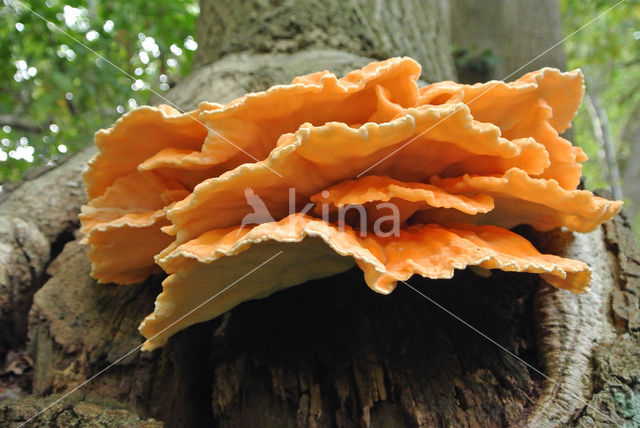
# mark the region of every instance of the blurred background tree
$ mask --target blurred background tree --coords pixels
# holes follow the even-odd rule
[[[55,24],[68,35],[48,26],[45,22],[15,2],[5,0],[0,14],[0,182],[18,181],[29,167],[55,162],[62,154],[75,152],[91,143],[94,130],[109,126],[121,114],[139,105],[149,103],[152,94],[147,85],[160,94],[170,89],[179,78],[189,72],[197,43],[192,36],[199,9],[197,0],[131,0],[126,2],[50,0],[22,0],[24,4]],[[590,159],[584,166],[586,188],[607,188],[616,196],[623,194],[635,223],[640,227],[640,216],[636,215],[640,204],[640,135],[640,0],[627,0],[590,24],[586,24],[616,3],[608,0],[561,0],[564,35],[576,33],[564,43],[569,68],[582,68],[586,77],[588,93],[575,121],[573,139],[587,151]],[[475,55],[468,49],[454,48],[460,78],[464,80],[465,65],[478,65],[498,69],[510,61],[485,48]],[[78,42],[99,53],[131,77],[108,64]]]

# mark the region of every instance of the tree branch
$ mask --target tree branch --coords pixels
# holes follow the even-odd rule
[[[33,122],[28,119],[14,115],[0,115],[0,126],[9,126],[12,128],[32,133],[41,133],[44,127]]]
[[[586,105],[592,120],[593,127],[595,136],[603,150],[607,169],[606,178],[615,199],[622,199],[622,195],[620,175],[612,139],[607,113],[601,105],[599,98],[595,93],[587,93],[586,100]]]

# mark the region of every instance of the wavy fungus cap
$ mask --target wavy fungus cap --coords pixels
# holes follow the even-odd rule
[[[159,270],[153,258],[171,243],[172,239],[160,229],[169,224],[164,214],[168,208],[191,192],[199,183],[222,174],[244,163],[263,159],[275,148],[281,133],[295,132],[301,124],[337,121],[353,126],[376,118],[383,121],[407,107],[415,105],[419,95],[416,81],[420,73],[420,66],[410,58],[393,58],[386,61],[371,64],[340,79],[326,71],[298,77],[289,85],[280,85],[263,92],[248,94],[225,105],[202,103],[197,110],[182,114],[171,106],[141,107],[122,116],[112,128],[96,132],[95,142],[100,151],[89,163],[84,179],[89,199],[80,216],[86,240],[91,246],[92,275],[100,282],[134,283]],[[146,243],[137,246],[127,242],[133,240],[144,238]]]
[[[622,202],[602,199],[585,190],[577,190],[584,152],[559,135],[570,126],[584,92],[581,71],[564,73],[547,67],[509,83],[494,81],[475,85],[441,82],[418,89],[419,65],[408,57],[375,62],[340,79],[326,71],[295,78],[289,85],[275,86],[263,92],[248,94],[225,105],[203,102],[196,111],[182,114],[169,106],[139,108],[123,116],[111,129],[95,134],[99,152],[84,175],[89,201],[80,214],[85,240],[91,247],[92,274],[101,282],[134,283],[161,269],[168,273],[153,311],[140,325],[147,351],[163,345],[171,335],[193,324],[211,319],[248,300],[265,297],[286,287],[342,272],[357,264],[371,290],[386,294],[416,273],[427,278],[451,278],[456,270],[469,266],[540,274],[549,284],[578,293],[589,288],[590,270],[585,263],[539,252],[524,238],[508,229],[525,223],[543,232],[560,227],[577,232],[589,232],[618,213]]]

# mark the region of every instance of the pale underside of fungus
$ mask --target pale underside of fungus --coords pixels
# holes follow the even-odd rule
[[[275,86],[264,92],[248,94],[227,104],[201,103],[197,110],[183,114],[169,106],[137,108],[121,117],[112,128],[96,133],[98,152],[84,175],[89,201],[80,214],[94,276],[100,282],[135,283],[162,269],[168,274],[153,311],[139,327],[146,339],[143,349],[151,350],[163,345],[171,335],[193,324],[209,320],[250,299],[261,298],[285,288],[345,271],[357,264],[369,288],[384,295],[415,274],[434,279],[451,278],[456,270],[469,266],[540,274],[548,283],[577,293],[588,289],[591,273],[585,263],[539,252],[529,241],[508,229],[525,223],[542,232],[562,227],[575,232],[589,232],[618,213],[622,202],[605,200],[578,188],[584,152],[559,135],[570,126],[584,92],[582,74],[545,68],[508,83],[497,81],[473,85],[441,82],[418,88],[420,66],[411,58],[395,58],[371,64],[340,79],[325,71],[295,78],[289,85]]]

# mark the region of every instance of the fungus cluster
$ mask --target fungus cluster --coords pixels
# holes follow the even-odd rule
[[[370,64],[339,79],[326,71],[295,78],[289,85],[275,86],[264,92],[248,94],[227,104],[201,103],[197,110],[183,114],[168,106],[138,108],[122,116],[112,128],[96,133],[98,152],[84,175],[89,201],[80,214],[94,276],[100,282],[135,283],[162,269],[168,274],[152,313],[140,325],[147,351],[163,345],[171,335],[193,324],[211,319],[239,304],[309,280],[343,272],[356,264],[362,269],[367,285],[377,292],[386,294],[415,273],[429,278],[448,278],[468,266],[540,274],[549,284],[576,292],[584,291],[590,283],[590,270],[583,262],[540,253],[524,238],[508,229],[525,223],[543,232],[560,227],[586,233],[617,214],[622,202],[604,200],[578,187],[584,152],[559,135],[569,127],[583,96],[583,80],[580,71],[562,72],[547,67],[509,83],[499,81],[470,85],[442,81],[419,89],[420,66],[411,58],[395,58]],[[258,206],[266,221],[248,222]],[[350,216],[341,212],[354,207]]]

